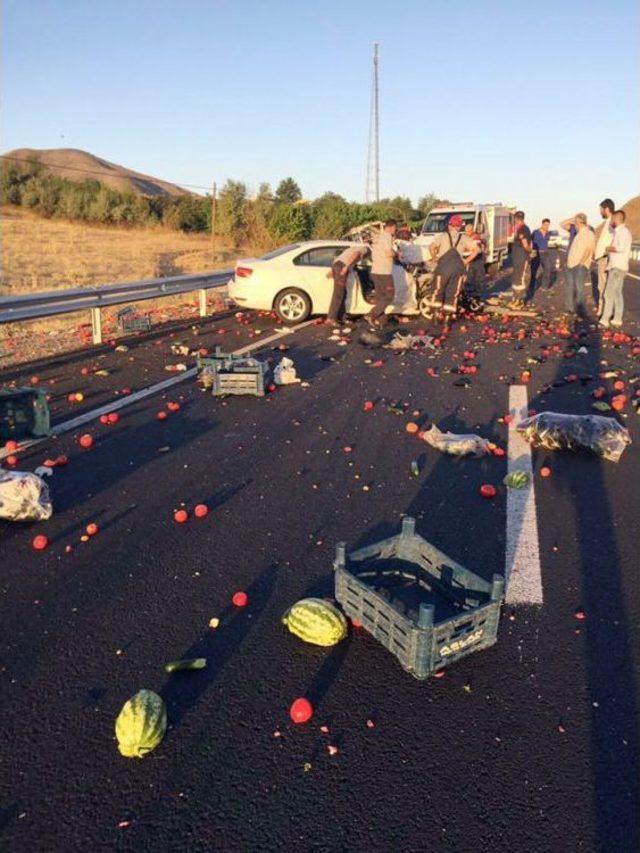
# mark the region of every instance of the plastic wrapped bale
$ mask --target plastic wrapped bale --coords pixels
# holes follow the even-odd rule
[[[535,447],[541,447],[548,450],[560,450],[565,449],[575,451],[583,449],[590,450],[602,458],[614,462],[618,462],[627,445],[631,443],[629,431],[613,418],[596,415],[577,415],[549,412],[543,412],[521,422],[517,428],[524,438]]]
[[[43,479],[30,472],[6,471],[0,470],[0,519],[12,521],[38,521],[50,519],[52,513],[52,506],[48,486]]]
[[[424,441],[436,449],[451,455],[461,456],[468,455],[481,456],[489,453],[488,441],[475,434],[456,434],[448,432],[443,432],[434,424],[430,429],[424,432],[423,437]]]

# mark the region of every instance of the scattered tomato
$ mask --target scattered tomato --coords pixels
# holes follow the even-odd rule
[[[39,534],[34,537],[32,541],[32,547],[36,550],[42,550],[46,549],[49,543],[47,538],[44,534]]]
[[[188,514],[186,510],[181,509],[174,512],[174,521],[177,523],[182,523],[186,522],[188,518]]]
[[[297,698],[292,704],[289,712],[291,720],[297,724],[307,723],[313,715],[313,708],[310,702],[305,698]]]
[[[235,606],[240,607],[245,607],[248,603],[248,597],[246,593],[241,591],[237,591],[232,597],[232,602]]]
[[[194,515],[198,518],[202,518],[206,516],[209,511],[207,505],[203,504],[197,504],[194,508]]]

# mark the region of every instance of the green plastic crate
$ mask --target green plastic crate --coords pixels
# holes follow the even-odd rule
[[[398,659],[403,668],[418,679],[424,679],[461,658],[495,644],[504,588],[504,577],[494,573],[491,583],[455,562],[416,533],[414,519],[405,517],[398,535],[347,554],[345,542],[337,544],[335,564],[335,597],[351,620],[356,620]]]
[[[215,354],[207,357],[197,356],[197,368],[199,372],[199,378],[205,388],[210,389],[214,396],[234,395],[244,395],[265,396],[267,365],[250,356],[227,354],[223,353],[220,347],[216,347]]]
[[[45,390],[38,388],[20,388],[8,390],[0,390],[0,440],[21,440],[26,438],[46,436],[50,431],[50,414]]]

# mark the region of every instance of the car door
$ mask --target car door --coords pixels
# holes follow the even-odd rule
[[[312,301],[312,310],[314,314],[324,314],[328,312],[333,289],[333,283],[331,273],[331,267],[335,257],[344,250],[344,246],[333,244],[327,244],[309,249],[294,258],[293,263],[297,270],[297,277],[299,277]]]

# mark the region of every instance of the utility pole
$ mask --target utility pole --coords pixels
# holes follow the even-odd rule
[[[214,180],[212,187],[212,195],[211,218],[211,231],[212,241],[215,236],[216,232],[216,225],[217,203],[217,185]]]
[[[373,75],[372,84],[367,165],[366,191],[365,196],[367,202],[374,201],[378,202],[380,197],[379,184],[380,171],[379,166],[379,45],[376,41],[373,46]]]

